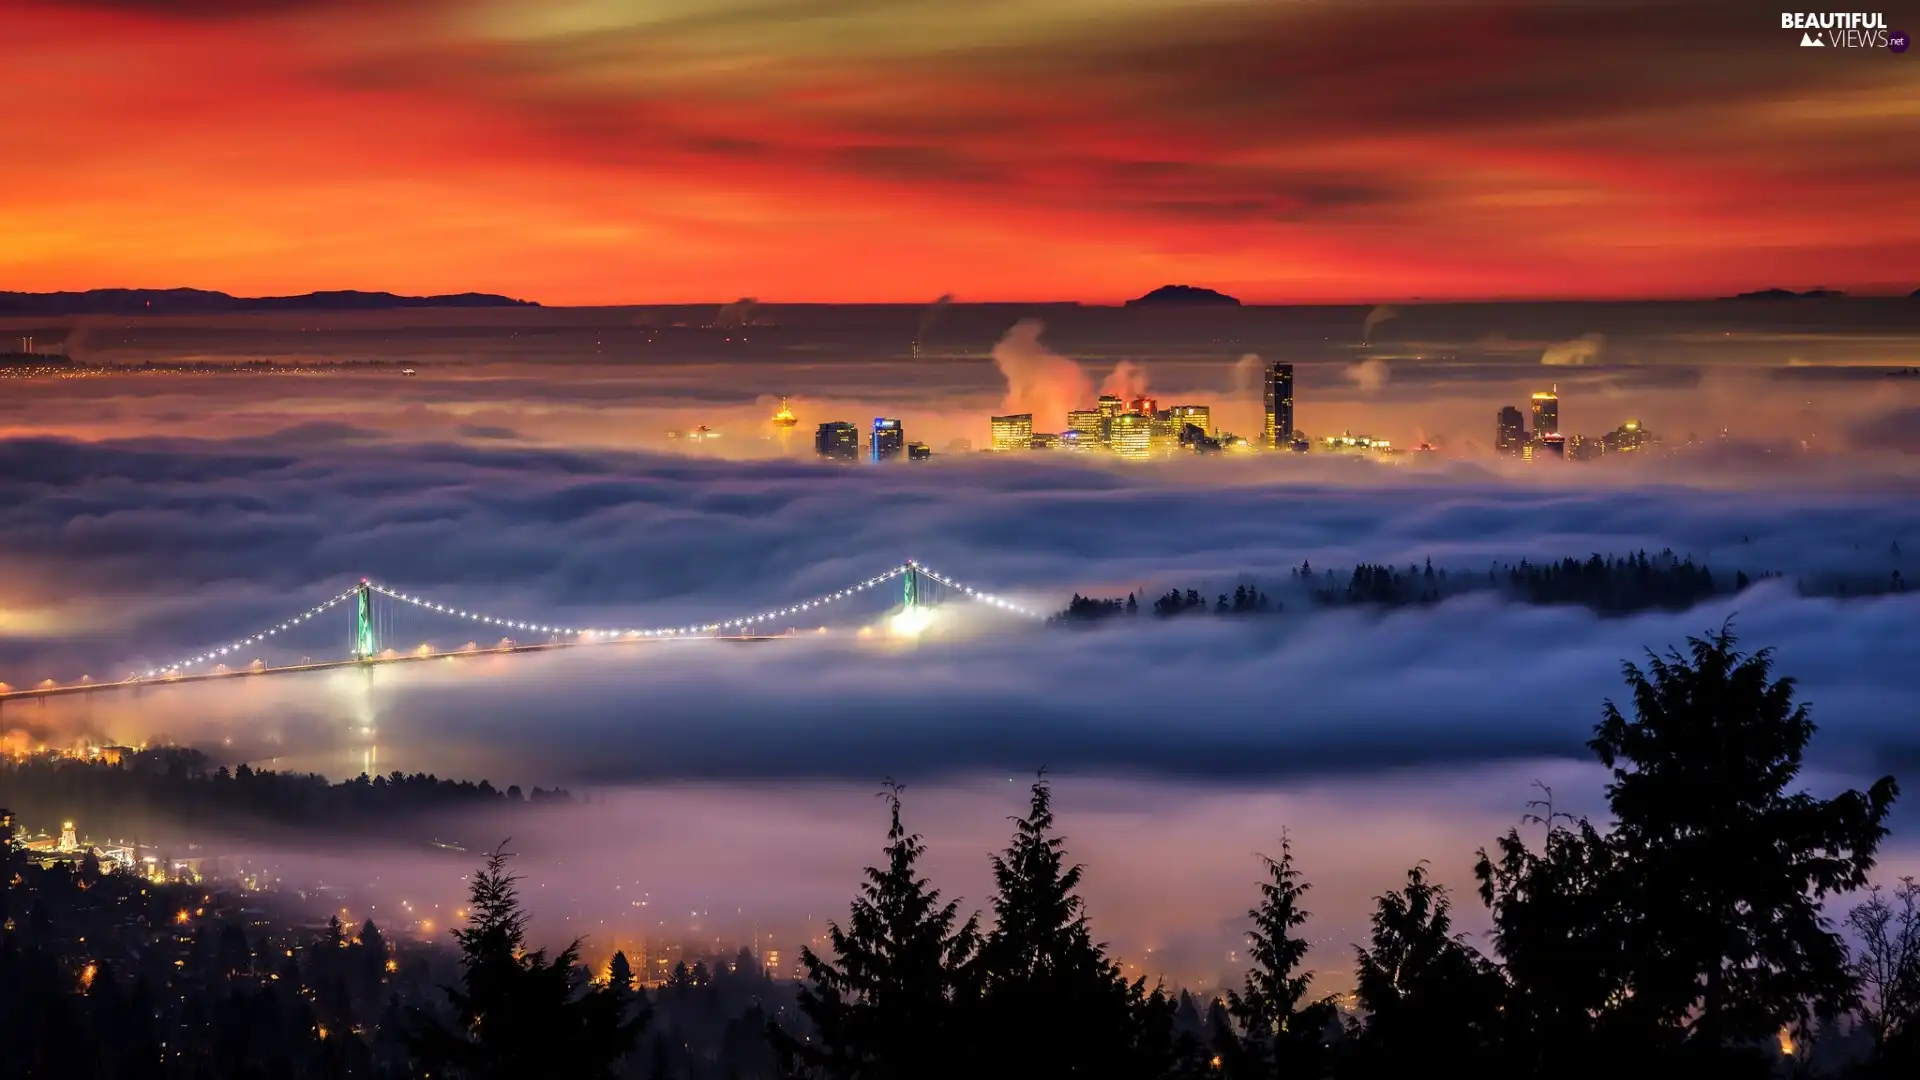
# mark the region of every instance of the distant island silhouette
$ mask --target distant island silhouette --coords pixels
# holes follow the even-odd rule
[[[1141,297],[1127,301],[1125,307],[1192,306],[1240,306],[1241,302],[1237,298],[1206,288],[1175,284],[1162,286]]]
[[[1815,288],[1801,293],[1778,287],[1740,293],[1733,297],[1721,299],[1746,300],[1819,299],[1837,298],[1845,295],[1842,291],[1823,288]]]
[[[352,290],[325,291],[278,297],[237,297],[223,292],[186,288],[164,289],[127,289],[112,288],[72,292],[0,292],[0,314],[69,316],[94,315],[193,314],[355,311],[434,308],[539,307],[538,303],[490,294],[472,293],[426,296],[412,296]]]

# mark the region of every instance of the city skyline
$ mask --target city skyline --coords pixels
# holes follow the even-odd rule
[[[1920,589],[1920,66],[1900,12],[1768,12],[1727,0],[1,0],[0,147],[0,997],[0,1074],[76,1076],[998,1080],[1394,1080],[1427,1072],[1505,1080],[1920,1074],[1920,800],[1899,797],[1920,750],[1911,668]]]

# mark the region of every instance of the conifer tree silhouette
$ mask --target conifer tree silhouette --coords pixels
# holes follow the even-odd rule
[[[417,1067],[432,1075],[484,1080],[519,1080],[540,1075],[590,1079],[613,1076],[613,1065],[632,1048],[646,1022],[645,1015],[627,1016],[627,1002],[604,987],[591,986],[578,961],[580,941],[576,940],[549,959],[544,950],[526,950],[527,918],[517,896],[518,877],[509,873],[505,844],[491,852],[471,883],[469,925],[452,932],[461,951],[462,986],[443,988],[454,1017],[450,1022],[416,1007],[411,1041]]]
[[[1083,900],[1077,893],[1083,868],[1065,863],[1064,839],[1054,833],[1050,786],[1043,770],[1031,789],[1027,816],[1013,818],[1014,834],[1007,849],[992,858],[996,889],[992,905],[997,920],[982,949],[983,983],[982,1016],[976,1031],[986,1042],[985,1063],[994,1075],[1125,1078],[1160,1076],[1172,1053],[1174,1003],[1161,992],[1146,993],[1144,976],[1130,984],[1091,935]]]
[[[888,781],[883,793],[891,815],[884,866],[869,867],[845,925],[830,923],[831,960],[806,947],[800,952],[807,979],[798,996],[798,1007],[812,1024],[813,1036],[800,1039],[777,1025],[766,1032],[789,1075],[836,1080],[935,1080],[970,1076],[964,1013],[973,994],[973,963],[980,939],[975,916],[959,923],[957,901],[940,904],[940,895],[917,870],[926,848],[918,834],[907,833],[901,818],[901,786]]]
[[[1300,968],[1308,950],[1308,941],[1297,933],[1310,916],[1299,904],[1310,886],[1295,867],[1290,841],[1283,831],[1278,859],[1260,856],[1270,879],[1261,884],[1261,904],[1250,910],[1249,953],[1254,966],[1247,971],[1241,991],[1227,991],[1227,1007],[1242,1036],[1237,1045],[1223,1046],[1223,1063],[1232,1077],[1318,1077],[1325,1069],[1324,1034],[1336,1011],[1330,999],[1306,1000],[1312,976]]]

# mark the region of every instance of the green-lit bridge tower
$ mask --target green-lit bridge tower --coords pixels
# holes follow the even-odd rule
[[[355,592],[352,654],[357,661],[370,659],[378,653],[372,611],[372,590],[364,580]]]
[[[910,560],[905,564],[903,576],[903,610],[910,612],[916,610],[920,605],[917,564]]]

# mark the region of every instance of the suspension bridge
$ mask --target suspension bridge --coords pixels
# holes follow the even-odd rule
[[[1017,616],[1036,618],[1038,613],[998,595],[960,583],[911,559],[878,575],[791,605],[712,622],[656,627],[583,627],[503,616],[460,607],[364,578],[343,592],[260,631],[180,660],[138,668],[117,681],[97,681],[88,676],[64,684],[51,678],[26,688],[0,683],[0,702],[196,682],[412,663],[459,656],[513,654],[607,645],[690,640],[757,642],[793,638],[796,628],[782,623],[899,583],[899,601],[893,624],[904,633],[917,633],[926,623],[939,599],[931,594],[930,584],[962,599]],[[425,645],[403,652],[382,643],[392,636],[380,631],[382,607],[422,612],[502,637],[490,647],[473,642],[444,652]],[[344,655],[272,663],[254,652],[279,649],[315,620],[342,609],[347,613],[349,633]]]

